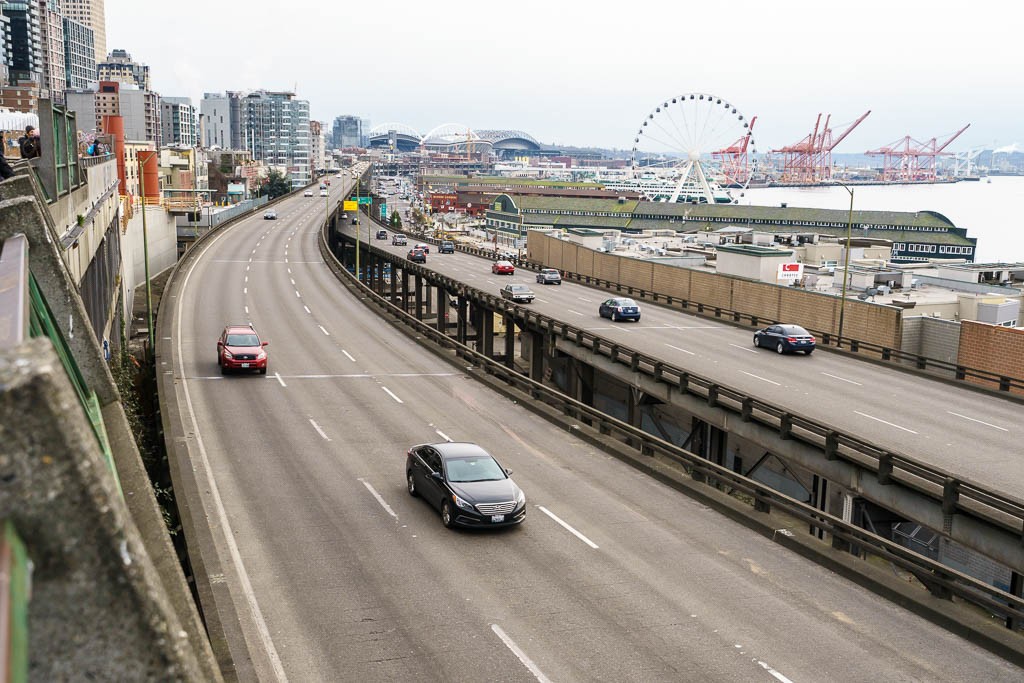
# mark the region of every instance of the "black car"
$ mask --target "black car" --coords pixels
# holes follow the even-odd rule
[[[446,253],[454,253],[455,249],[454,243],[450,241],[442,241],[439,247],[439,253],[443,254]]]
[[[780,354],[788,352],[802,351],[809,356],[816,347],[815,337],[799,325],[779,324],[767,327],[754,333],[753,340],[754,346],[774,349]]]
[[[408,492],[414,497],[421,496],[440,511],[444,526],[493,527],[519,524],[525,519],[526,511],[525,495],[509,476],[511,472],[502,468],[488,452],[476,444],[461,442],[443,442],[413,446],[407,453],[406,478]]]
[[[407,258],[411,261],[421,263],[426,263],[426,254],[423,250],[418,248],[414,248],[408,252]]]

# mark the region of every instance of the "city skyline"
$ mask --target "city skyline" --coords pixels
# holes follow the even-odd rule
[[[476,128],[518,128],[547,144],[629,149],[638,126],[663,100],[688,92],[704,92],[727,98],[750,118],[759,117],[755,135],[758,151],[795,143],[812,131],[818,113],[831,114],[832,128],[839,131],[869,109],[873,112],[836,151],[856,153],[886,145],[907,135],[919,141],[942,140],[969,123],[971,127],[950,147],[953,152],[975,147],[1007,147],[1024,139],[1019,126],[1024,103],[1011,25],[997,21],[994,2],[982,2],[979,11],[952,18],[920,15],[935,4],[867,2],[836,20],[817,3],[798,1],[780,9],[742,0],[730,4],[730,14],[698,10],[674,19],[679,6],[658,2],[646,6],[667,19],[651,23],[649,14],[629,25],[620,15],[598,12],[583,3],[547,5],[527,0],[512,14],[460,2],[404,8],[378,18],[326,3],[290,22],[274,13],[281,5],[260,0],[249,3],[244,14],[189,0],[176,4],[177,16],[204,17],[180,30],[144,30],[167,23],[160,6],[107,0],[108,49],[122,48],[153,69],[155,91],[199,100],[204,92],[251,89],[288,90],[311,102],[311,118],[329,123],[339,114],[354,114],[378,122],[402,122],[423,133],[442,123],[460,123]],[[986,37],[972,48],[968,36]]]

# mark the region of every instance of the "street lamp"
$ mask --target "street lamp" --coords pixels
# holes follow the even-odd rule
[[[838,329],[838,340],[837,344],[838,348],[842,347],[846,294],[848,278],[848,270],[850,257],[852,225],[852,216],[854,197],[854,190],[846,185],[837,181],[834,181],[848,192],[850,196],[850,201],[844,259],[843,278],[841,293],[841,299]]]

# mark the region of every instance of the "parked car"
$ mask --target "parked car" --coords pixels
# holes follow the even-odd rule
[[[388,238],[388,234],[386,230],[378,230],[376,233],[376,239],[381,240],[385,240]]]
[[[392,246],[407,246],[407,241],[406,236],[402,234],[394,234],[392,237]]]
[[[416,243],[413,248],[416,249],[422,249],[425,253],[430,254],[430,245],[425,243]]]
[[[802,351],[809,356],[816,347],[816,338],[805,329],[798,325],[786,324],[778,324],[756,331],[753,336],[754,346],[759,348],[763,347],[773,349],[780,353]]]
[[[271,209],[266,211],[263,216],[264,220],[277,220],[277,215],[275,211]]]
[[[225,326],[220,337],[217,342],[217,361],[223,375],[235,370],[254,370],[266,375],[268,365],[267,354],[265,348],[270,342],[260,340],[259,336],[250,323],[249,325],[229,325]]]
[[[536,281],[541,284],[551,284],[560,285],[562,281],[560,273],[557,269],[549,268],[543,268],[537,274]]]
[[[422,249],[414,248],[408,252],[407,258],[412,262],[425,263],[426,261],[426,253]]]
[[[314,195],[313,194],[312,190],[305,190],[303,194],[304,197],[311,197]]]
[[[514,302],[519,303],[529,303],[533,301],[535,297],[534,293],[528,286],[520,284],[507,284],[501,291],[501,296]]]
[[[455,244],[451,241],[442,241],[440,245],[438,250],[440,254],[449,253],[454,253],[455,249]]]
[[[499,260],[492,264],[492,274],[502,274],[513,275],[515,271],[515,267],[510,261],[504,260]]]
[[[414,446],[407,451],[406,472],[407,490],[412,497],[421,497],[440,512],[443,526],[492,527],[516,525],[524,521],[526,514],[526,500],[523,492],[510,477],[511,472],[505,469],[485,450],[476,444],[459,442],[444,442]]]
[[[613,321],[630,320],[639,321],[641,316],[640,308],[636,302],[629,298],[616,297],[607,300],[601,303],[599,309],[599,316],[609,318]]]

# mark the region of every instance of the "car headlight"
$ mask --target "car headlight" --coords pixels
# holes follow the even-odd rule
[[[267,356],[266,352],[264,350],[260,350],[257,354],[256,359],[258,360],[262,360],[266,358]]]
[[[474,506],[462,499],[458,496],[452,493],[452,498],[457,507],[468,510],[474,510]]]
[[[224,357],[227,359],[233,359],[233,354],[225,348],[224,353]]]
[[[517,507],[520,506],[525,505],[525,496],[524,492],[520,489],[517,494],[516,501]]]

